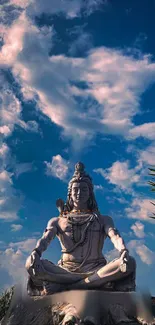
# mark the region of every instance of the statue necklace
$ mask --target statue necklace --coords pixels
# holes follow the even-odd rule
[[[93,218],[92,215],[89,214],[89,216],[84,218],[84,220],[74,220],[73,218],[77,216],[72,216],[72,213],[81,214],[90,212],[89,210],[87,211],[83,211],[77,210],[79,211],[73,210],[70,216],[67,217],[68,221],[68,222],[71,226],[71,237],[74,243],[75,244],[79,243],[80,246],[82,246],[86,243],[88,235],[88,229],[90,225],[94,220],[94,216]],[[80,233],[80,238],[76,238],[78,237],[78,231],[80,227],[80,230],[82,225],[86,225],[84,229],[83,228],[83,232],[82,236]],[[79,217],[80,216],[76,217],[79,218]],[[82,215],[81,216],[82,218]]]

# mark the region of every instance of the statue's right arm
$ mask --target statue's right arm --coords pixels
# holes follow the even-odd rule
[[[46,250],[51,241],[54,239],[58,232],[58,219],[57,217],[55,218],[50,219],[44,232],[42,237],[38,241],[36,245],[36,250],[39,254],[41,258],[42,253]]]

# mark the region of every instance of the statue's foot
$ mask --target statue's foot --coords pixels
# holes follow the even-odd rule
[[[79,325],[80,324],[80,320],[76,317],[73,315],[65,315],[65,317],[64,317],[62,325]]]
[[[76,308],[72,304],[68,304],[68,305],[64,307],[62,312],[61,312],[60,316],[64,316],[63,320],[62,325],[77,325],[81,324],[79,315],[78,314]]]

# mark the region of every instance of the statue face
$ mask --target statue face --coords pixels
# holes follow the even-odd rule
[[[73,202],[78,204],[80,202],[82,204],[87,202],[89,198],[89,188],[86,182],[82,182],[76,183],[77,182],[73,183],[72,188],[71,195]]]

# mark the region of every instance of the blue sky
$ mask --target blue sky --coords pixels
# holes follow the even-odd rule
[[[130,251],[137,261],[137,288],[147,285],[152,295],[155,295],[154,271],[155,267],[155,221],[150,218],[154,208],[149,201],[154,199],[147,182],[150,178],[148,168],[155,164],[155,60],[154,27],[155,1],[149,1],[71,0],[9,0],[1,3],[0,61],[0,79],[1,83],[0,102],[0,260],[0,288],[5,288],[25,278],[24,264],[27,257],[35,246],[50,218],[58,215],[55,200],[60,197],[66,200],[67,184],[73,173],[75,163],[80,160],[85,164],[87,171],[93,178],[95,194],[101,213],[112,216],[116,226],[120,231]],[[55,262],[61,257],[59,242],[56,238],[43,256]],[[111,242],[107,239],[103,250],[109,261],[118,255]]]

